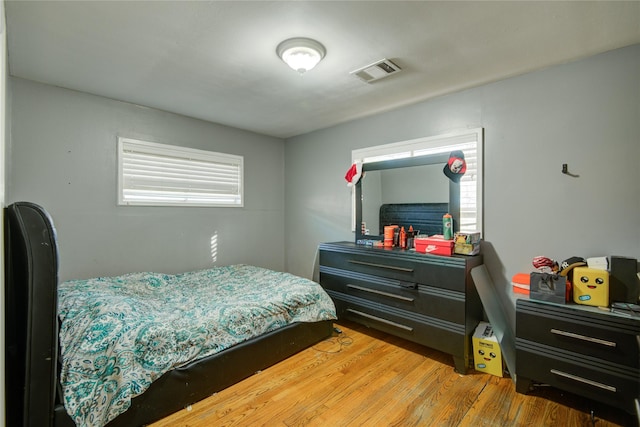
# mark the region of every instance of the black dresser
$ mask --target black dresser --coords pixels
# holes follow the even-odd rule
[[[482,263],[482,256],[456,256],[450,257],[422,254],[397,248],[378,248],[359,245],[350,242],[322,243],[319,248],[319,261],[320,283],[335,302],[338,318],[351,320],[453,355],[456,372],[464,373],[473,363],[471,337],[477,325],[482,319],[482,305],[470,274],[472,268]]]
[[[534,300],[520,299],[516,301],[516,390],[521,393],[527,393],[534,382],[543,383],[609,405],[620,408],[632,414],[636,413],[636,403],[640,395],[640,318],[611,312],[595,307],[572,304],[557,304]]]

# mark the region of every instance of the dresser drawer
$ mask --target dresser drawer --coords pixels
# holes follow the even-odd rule
[[[323,287],[334,291],[402,309],[460,324],[465,324],[465,298],[463,293],[442,289],[376,276],[344,270],[337,269],[332,267],[320,266],[320,280]]]
[[[570,308],[570,306],[560,307],[548,304],[541,304],[524,300],[517,300],[518,307],[516,313],[516,336],[520,338],[576,353],[605,360],[635,368],[640,368],[638,335],[640,335],[640,322],[628,321],[622,318],[613,318],[603,313]]]
[[[385,306],[363,299],[349,295],[341,294],[328,289],[328,293],[334,301],[339,319],[347,319],[403,338],[454,355],[464,355],[469,346],[465,344],[468,339],[465,335],[464,326],[418,314]]]
[[[413,283],[418,283],[434,287],[452,290],[465,293],[466,273],[464,260],[455,258],[439,257],[428,255],[417,255],[401,257],[390,256],[380,249],[374,249],[371,253],[351,252],[320,251],[320,264],[331,267]],[[430,258],[439,258],[431,262]],[[375,251],[381,251],[378,255]]]
[[[588,360],[578,354],[560,351],[518,338],[516,346],[517,370],[518,377],[534,378],[538,382],[544,383],[588,398],[600,402],[633,412],[633,398],[640,395],[640,373],[638,369],[601,361]]]

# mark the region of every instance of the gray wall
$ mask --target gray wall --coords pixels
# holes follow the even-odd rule
[[[464,128],[484,127],[484,250],[487,267],[503,298],[509,301],[511,291],[509,283],[512,274],[532,271],[531,259],[539,254],[561,261],[574,255],[586,257],[611,255],[640,256],[640,44],[589,58],[467,90],[287,140],[285,152],[286,178],[287,271],[311,278],[317,256],[316,249],[319,242],[345,240],[352,241],[350,192],[343,177],[350,164],[352,149],[436,135]],[[569,171],[580,176],[574,179],[561,173],[562,163],[568,163]]]
[[[219,246],[217,263],[246,262],[312,277],[320,241],[352,240],[350,191],[343,177],[350,164],[352,149],[436,135],[463,128],[484,127],[484,207],[485,259],[494,280],[509,294],[508,279],[518,271],[530,271],[532,257],[545,254],[560,261],[576,254],[583,257],[617,254],[640,258],[640,170],[637,166],[640,152],[640,46],[634,46],[468,90],[294,138],[285,143],[280,140],[164,112],[12,78],[12,134],[8,164],[7,203],[27,199],[44,205],[53,215],[59,234],[62,279],[145,270],[172,272],[211,266],[211,236],[217,233]],[[116,206],[115,140],[118,135],[245,155],[246,167],[246,206],[242,208],[138,208]],[[559,173],[563,162],[580,178],[573,178]]]
[[[277,139],[156,110],[14,78],[10,82],[12,86],[11,138],[8,161],[7,204],[20,200],[36,202],[46,208],[52,216],[58,233],[61,280],[118,274],[136,271],[152,271],[172,273],[234,263],[247,263],[279,270],[284,270],[284,141]],[[158,142],[241,155],[245,161],[245,206],[241,208],[123,207],[116,205],[116,139],[118,135]],[[217,237],[217,255],[215,264],[212,255],[212,235]]]

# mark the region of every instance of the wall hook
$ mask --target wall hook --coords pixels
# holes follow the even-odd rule
[[[570,173],[568,170],[568,165],[569,164],[565,163],[563,164],[562,165],[562,173],[569,176],[574,177],[579,177],[579,175]]]

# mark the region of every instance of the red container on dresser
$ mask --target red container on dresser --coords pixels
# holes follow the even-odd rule
[[[443,235],[434,235],[427,237],[417,236],[414,241],[416,252],[436,255],[449,256],[453,256],[454,240],[445,240]]]

